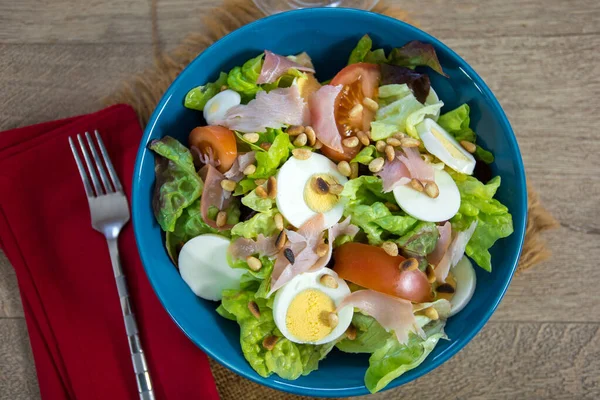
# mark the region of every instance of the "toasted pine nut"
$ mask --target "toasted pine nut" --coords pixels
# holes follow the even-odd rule
[[[279,230],[283,230],[284,228],[284,222],[282,214],[278,213],[274,215],[274,221],[277,229]]]
[[[316,177],[311,180],[312,187],[314,191],[320,194],[328,194],[329,192],[330,187],[328,183],[321,177]]]
[[[435,182],[431,181],[425,184],[425,189],[424,187],[425,192],[429,197],[433,198],[437,198],[439,195],[439,189],[438,185]]]
[[[263,186],[259,186],[255,189],[257,196],[259,196],[261,198],[267,198],[268,196],[268,194],[266,190]]]
[[[350,119],[353,119],[357,117],[361,114],[363,113],[363,107],[361,104],[357,104],[350,110],[348,115]]]
[[[323,242],[319,244],[316,249],[316,253],[319,257],[323,257],[324,256],[328,253],[329,249],[329,246]]]
[[[243,170],[243,174],[246,175],[250,175],[256,172],[256,165],[252,164],[250,164]]]
[[[434,283],[436,280],[435,271],[432,265],[428,265],[425,272],[429,283]]]
[[[265,349],[271,351],[269,350],[273,350],[273,349],[279,340],[279,338],[278,337],[274,335],[270,335],[263,340],[262,344]]]
[[[407,135],[405,133],[401,132],[397,132],[392,135],[392,137],[398,139],[398,140],[402,140],[402,139],[407,137]]]
[[[272,144],[268,142],[264,142],[260,144],[260,147],[266,151],[268,151],[272,145]]]
[[[258,271],[262,268],[262,264],[260,260],[257,258],[253,256],[248,256],[246,259],[246,261],[249,267],[252,271]]]
[[[305,132],[305,127],[300,125],[293,125],[288,128],[287,133],[290,136],[296,136],[304,132]]]
[[[434,321],[439,319],[439,315],[437,311],[434,307],[430,307],[426,309],[425,308],[424,314],[430,319]]]
[[[462,140],[461,142],[460,140],[460,144],[467,152],[472,153],[474,153],[475,152],[477,147],[476,146],[474,143],[468,141]]]
[[[228,89],[228,86],[227,85],[223,85],[220,87],[220,91],[223,91]]]
[[[429,163],[433,163],[434,159],[432,155],[428,154],[421,154],[421,158],[426,162]]]
[[[447,282],[440,285],[436,288],[436,292],[441,293],[454,294],[456,289],[449,283]]]
[[[332,275],[328,274],[324,274],[320,277],[319,282],[324,286],[330,288],[336,289],[339,285],[337,281]]]
[[[266,184],[266,179],[261,179],[263,178],[254,180],[254,183],[258,186],[262,186],[265,182]]]
[[[337,164],[337,168],[340,173],[345,176],[348,177],[351,175],[351,169],[350,164],[346,161],[341,161]]]
[[[385,241],[381,246],[382,249],[389,255],[393,257],[398,256],[398,247],[395,242]]]
[[[350,163],[351,172],[350,177],[352,179],[354,179],[358,177],[359,170],[358,163],[354,162]]]
[[[419,192],[423,192],[424,191],[424,187],[422,183],[419,180],[412,178],[409,184],[411,188]]]
[[[402,261],[399,265],[399,269],[402,271],[413,271],[418,269],[419,263],[415,258],[409,258]]]
[[[305,132],[304,132],[306,135],[308,140],[308,144],[311,146],[314,146],[316,142],[316,134],[313,128],[309,126],[308,126],[306,127],[305,128]]]
[[[368,167],[371,172],[376,173],[381,171],[383,167],[385,162],[383,158],[382,157],[378,157],[374,159],[369,163]]]
[[[269,198],[275,199],[277,194],[277,182],[275,176],[270,176],[267,182],[267,193]]]
[[[397,147],[401,145],[401,140],[398,139],[393,137],[390,137],[386,139],[386,143],[389,145],[394,146],[392,147]]]
[[[294,157],[300,160],[306,160],[311,157],[312,152],[310,150],[302,148],[298,148],[291,151]]]
[[[294,146],[299,147],[305,146],[307,143],[307,135],[304,133],[300,133],[293,142]]]
[[[216,224],[218,228],[225,226],[227,221],[227,212],[225,211],[219,211],[216,218]]]
[[[357,135],[358,140],[365,146],[367,146],[370,144],[370,140],[368,136],[365,132],[361,131],[358,131],[356,135]]]
[[[420,140],[410,137],[406,137],[400,140],[402,145],[400,146],[410,148],[416,147],[419,147],[421,143]]]
[[[285,230],[281,230],[276,239],[275,244],[278,250],[282,250],[285,245],[287,240],[287,235],[285,232]]]
[[[377,151],[380,153],[384,153],[386,145],[385,141],[381,140],[380,140],[378,141],[377,141],[375,146]]]
[[[318,150],[319,149],[321,149],[323,145],[324,144],[317,139],[315,142],[313,147]]]
[[[227,179],[223,179],[220,183],[220,184],[224,191],[232,192],[234,191],[237,185],[238,184],[234,181]]]
[[[342,144],[347,147],[353,148],[359,145],[359,139],[355,136],[351,136],[342,140]]]
[[[357,332],[356,327],[352,324],[351,323],[346,331],[346,336],[348,340],[355,340],[357,336]]]
[[[252,301],[248,303],[248,308],[249,310],[253,315],[256,319],[260,319],[260,311],[258,305],[253,301]]]
[[[336,195],[338,195],[342,193],[344,189],[344,186],[340,184],[334,184],[329,186],[329,193]]]
[[[245,140],[250,143],[256,143],[259,139],[260,137],[258,133],[247,133],[243,135],[244,140]]]
[[[365,107],[371,111],[375,112],[376,111],[379,109],[379,106],[377,102],[372,99],[368,97],[366,97],[363,99],[363,103]]]
[[[384,205],[391,211],[398,211],[401,209],[396,204],[389,202],[384,203]]]
[[[338,315],[334,312],[332,312],[328,314],[327,319],[328,324],[331,328],[335,328],[338,324],[339,323],[339,319]]]
[[[385,150],[386,159],[391,162],[394,160],[395,156],[395,152],[394,148],[390,145],[386,145]]]

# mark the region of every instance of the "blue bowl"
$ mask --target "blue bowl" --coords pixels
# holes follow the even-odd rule
[[[368,32],[376,47],[392,48],[400,46],[411,40],[420,40],[434,45],[442,65],[450,80],[431,72],[432,85],[445,104],[443,112],[450,110],[465,102],[471,107],[471,126],[478,134],[479,142],[494,153],[495,161],[491,170],[503,180],[496,197],[509,208],[514,220],[514,234],[498,242],[491,250],[493,270],[490,274],[477,267],[478,285],[472,300],[465,309],[448,321],[446,328],[450,341],[442,341],[421,365],[390,383],[387,389],[399,386],[426,374],[453,356],[469,342],[488,320],[502,299],[517,265],[524,237],[527,207],[527,195],[523,164],[515,137],[505,114],[487,85],[464,60],[437,39],[403,22],[377,14],[358,10],[323,8],[287,12],[262,19],[243,27],[221,39],[203,52],[184,70],[166,92],[150,119],[141,142],[136,162],[133,186],[133,223],[139,251],[149,279],[158,297],[175,322],[195,344],[223,365],[250,380],[283,391],[306,396],[340,397],[368,394],[363,381],[368,364],[368,356],[347,354],[334,350],[320,365],[319,369],[294,381],[288,381],[275,376],[263,379],[247,363],[240,350],[238,325],[221,317],[214,311],[218,304],[196,297],[181,278],[166,253],[160,228],[153,217],[151,202],[154,179],[154,154],[146,148],[151,140],[170,134],[186,144],[189,131],[203,122],[201,113],[184,108],[183,99],[189,89],[215,79],[220,71],[226,71],[267,49],[280,54],[293,54],[305,51],[312,57],[320,80],[329,79],[345,65],[349,54],[361,36]]]

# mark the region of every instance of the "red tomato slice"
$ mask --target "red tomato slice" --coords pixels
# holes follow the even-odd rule
[[[215,158],[220,162],[217,169],[223,173],[230,169],[234,162],[237,156],[237,146],[234,133],[230,130],[221,126],[201,126],[192,130],[189,136],[189,144],[198,148],[200,152],[207,154],[208,149],[211,148]]]
[[[350,115],[350,111],[358,104],[362,105],[366,96],[376,101],[378,88],[381,76],[379,65],[366,63],[357,63],[348,66],[341,70],[331,81],[330,85],[344,85],[342,91],[338,96],[336,100],[335,114],[338,130],[340,134],[343,138],[354,135],[359,131],[366,131],[370,130],[370,124],[374,117],[374,112],[364,107],[362,112],[352,116]],[[336,161],[350,161],[360,151],[361,145],[353,148],[344,147],[344,153],[338,152],[326,147],[322,147],[322,152],[330,158]]]
[[[409,271],[401,271],[398,266],[405,258],[401,256],[389,256],[382,248],[365,244],[349,242],[337,248],[334,252],[334,269],[341,278],[366,288],[415,302],[427,302],[432,300],[432,288],[425,275],[421,270]]]

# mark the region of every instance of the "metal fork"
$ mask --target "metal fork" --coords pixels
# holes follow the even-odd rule
[[[95,137],[102,156],[102,161],[90,134],[86,131],[85,136],[92,158],[90,155],[81,135],[77,134],[77,140],[87,168],[87,173],[73,140],[70,136],[69,143],[86,192],[90,210],[92,226],[95,230],[103,234],[107,241],[118,292],[132,360],[137,382],[140,399],[147,400],[154,400],[154,394],[146,360],[141,344],[136,321],[130,304],[128,291],[124,274],[120,263],[117,240],[123,226],[129,221],[130,217],[127,201],[121,184],[98,131],[94,131]],[[96,173],[100,175],[101,183]],[[88,177],[88,172],[92,183]]]

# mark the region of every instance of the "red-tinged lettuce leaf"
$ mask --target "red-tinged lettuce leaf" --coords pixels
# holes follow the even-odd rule
[[[411,68],[411,69],[420,66],[428,66],[440,74],[448,77],[444,72],[437,57],[434,47],[430,44],[417,41],[411,41],[402,47],[393,49],[388,58],[388,63],[395,65]]]
[[[394,65],[382,64],[381,66],[382,80],[381,85],[396,84],[407,84],[419,102],[424,104],[430,91],[430,80],[428,75],[417,72],[409,68]]]

